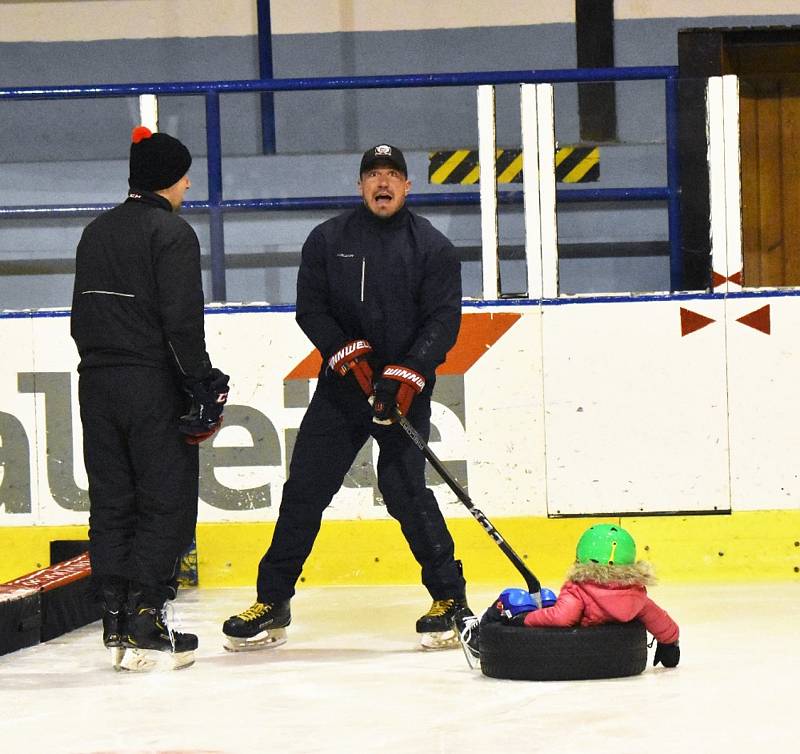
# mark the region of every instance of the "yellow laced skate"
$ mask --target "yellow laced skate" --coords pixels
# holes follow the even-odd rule
[[[291,622],[290,602],[288,601],[262,603],[257,601],[250,607],[237,615],[232,616],[222,625],[225,638],[223,646],[228,651],[243,651],[280,646],[287,641],[286,628]]]
[[[444,649],[455,648],[459,646],[458,633],[454,625],[454,621],[457,614],[461,616],[466,614],[473,615],[464,599],[451,598],[440,600],[434,600],[428,612],[416,621],[416,631],[420,636],[421,646],[425,649]]]

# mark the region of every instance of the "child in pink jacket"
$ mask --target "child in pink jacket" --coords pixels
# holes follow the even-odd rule
[[[624,623],[639,619],[658,642],[653,665],[660,663],[669,668],[677,666],[680,658],[679,639],[679,628],[669,615],[648,596],[646,586],[655,582],[652,566],[645,561],[636,561],[636,545],[630,534],[621,527],[609,524],[599,524],[589,528],[579,539],[576,550],[576,560],[570,569],[554,605],[540,609],[516,608],[501,598],[487,609],[480,622],[501,621],[506,624],[530,627],[552,627],[591,626],[615,622]],[[465,646],[474,656],[478,655],[477,636],[461,637],[471,647]],[[471,631],[477,635],[474,624]]]

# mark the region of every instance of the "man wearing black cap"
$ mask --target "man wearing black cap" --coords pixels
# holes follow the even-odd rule
[[[457,646],[452,626],[454,616],[469,613],[460,562],[454,558],[454,543],[433,494],[425,485],[425,457],[394,423],[395,410],[401,411],[427,441],[430,430],[430,399],[437,369],[456,340],[461,318],[461,268],[451,242],[427,221],[404,207],[411,186],[403,153],[391,144],[380,144],[366,151],[360,163],[358,188],[364,204],[314,228],[303,247],[297,287],[297,322],[323,357],[317,387],[299,430],[272,541],[259,566],[256,604],[224,622],[225,646],[233,651],[283,643],[290,620],[290,599],[320,527],[321,518],[365,441],[372,435],[380,450],[377,466],[378,485],[389,515],[396,519],[421,569],[421,577],[433,600],[430,610],[415,623],[425,647]]]
[[[165,602],[176,596],[178,559],[192,541],[197,515],[198,485],[198,443],[212,435],[220,426],[229,378],[211,366],[205,345],[199,242],[191,226],[176,214],[191,183],[187,175],[192,159],[185,146],[174,137],[139,126],[132,131],[129,190],[126,202],[99,216],[85,228],[78,246],[70,329],[79,353],[79,397],[90,502],[90,562],[104,602],[103,641],[112,651],[115,665],[131,670],[149,669],[156,661],[168,658],[174,668],[192,663],[198,637],[171,631],[164,615]]]

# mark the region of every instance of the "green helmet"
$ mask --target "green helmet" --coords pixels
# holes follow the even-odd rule
[[[599,524],[591,527],[585,531],[578,541],[576,549],[576,560],[580,563],[596,563],[604,565],[630,565],[636,561],[636,547],[635,542],[629,533],[621,527],[611,524]]]

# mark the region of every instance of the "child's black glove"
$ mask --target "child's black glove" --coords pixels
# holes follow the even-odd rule
[[[661,662],[665,668],[674,668],[679,664],[680,656],[680,650],[678,642],[672,643],[664,643],[658,642],[652,665],[656,666]]]

